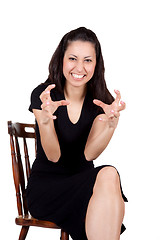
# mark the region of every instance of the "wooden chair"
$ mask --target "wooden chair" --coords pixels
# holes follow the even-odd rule
[[[10,136],[10,141],[11,153],[12,163],[13,175],[16,193],[18,213],[19,216],[15,219],[16,224],[22,226],[21,231],[19,236],[19,240],[24,240],[26,237],[30,226],[35,226],[40,227],[57,229],[61,229],[61,234],[60,239],[63,240],[69,240],[69,234],[67,233],[53,222],[39,220],[32,217],[29,213],[27,206],[26,198],[25,193],[26,183],[29,177],[30,173],[30,163],[29,159],[27,141],[26,139],[30,138],[34,140],[35,144],[35,148],[36,146],[35,124],[31,124],[13,123],[10,121],[8,121],[8,132]],[[20,137],[22,140],[24,151],[24,161],[22,161],[20,150]],[[24,168],[26,173],[25,175],[24,173]]]

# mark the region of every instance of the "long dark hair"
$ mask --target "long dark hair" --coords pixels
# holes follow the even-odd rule
[[[45,84],[48,84],[55,83],[57,88],[60,92],[63,92],[64,87],[65,83],[65,78],[63,74],[63,60],[65,52],[69,44],[73,41],[79,40],[84,41],[90,42],[95,45],[96,57],[96,65],[93,77],[92,78],[87,84],[87,90],[92,96],[92,97],[100,100],[108,104],[111,104],[114,100],[113,96],[111,94],[107,88],[104,76],[104,71],[105,71],[103,58],[101,50],[101,46],[97,38],[96,34],[92,31],[84,27],[81,27],[71,31],[64,35],[52,57],[49,66],[49,74],[48,78],[45,82]]]

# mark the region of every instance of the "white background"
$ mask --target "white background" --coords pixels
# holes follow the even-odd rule
[[[128,230],[121,236],[121,240],[160,240],[160,219],[160,200],[159,147],[160,122],[159,105],[160,56],[160,9],[158,0],[129,0],[95,1],[91,0],[69,1],[11,0],[5,0],[0,2],[0,21],[1,27],[0,48],[0,70],[1,92],[0,97],[1,115],[0,119],[1,139],[0,188],[1,192],[0,199],[1,227],[0,238],[17,240],[20,228],[14,224],[14,219],[17,215],[15,194],[12,176],[9,142],[9,137],[7,133],[7,120],[34,123],[34,116],[27,110],[30,102],[30,93],[38,84],[45,81],[48,75],[48,65],[51,57],[60,40],[65,33],[77,27],[84,26],[93,30],[97,35],[101,43],[106,69],[106,80],[108,87],[113,94],[113,89],[120,89],[122,96],[122,100],[126,102],[127,108],[121,115],[120,123],[108,147],[95,163],[96,165],[111,164],[117,168],[121,176],[123,189],[130,202],[126,204],[126,213],[124,222]],[[42,229],[31,227],[27,239],[59,239],[59,230]]]

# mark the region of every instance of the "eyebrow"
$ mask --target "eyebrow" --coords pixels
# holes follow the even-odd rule
[[[84,59],[93,57],[91,56],[88,56],[84,57]],[[68,54],[71,55],[77,58],[77,56],[73,54]]]
[[[87,57],[83,57],[86,58],[91,58],[91,56],[85,56]]]

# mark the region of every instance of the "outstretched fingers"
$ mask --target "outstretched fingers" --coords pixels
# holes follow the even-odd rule
[[[53,115],[49,112],[47,113],[48,117],[49,118],[54,120],[58,118],[54,115]]]
[[[52,119],[56,119],[57,118],[54,114],[58,107],[63,106],[70,104],[70,102],[66,100],[54,101],[52,99],[50,93],[53,88],[55,88],[56,85],[54,84],[49,85],[41,94],[40,97],[41,103],[42,101],[41,109],[44,110],[45,116]]]
[[[120,117],[120,115],[119,111],[111,110],[110,118],[115,118],[113,117],[118,118]]]
[[[121,95],[119,90],[114,90],[114,91],[116,94],[116,95],[115,101],[118,105],[121,99]]]
[[[120,104],[118,108],[120,108],[117,110],[121,111],[125,109],[126,107],[126,103],[122,101],[120,101]]]
[[[54,88],[55,88],[56,85],[54,84],[49,85],[42,93],[41,92],[40,98],[42,102],[47,101],[47,100],[50,101],[51,99],[50,95],[50,91]]]
[[[115,102],[118,107],[117,110],[118,112],[123,110],[127,107],[126,106],[125,102],[121,101],[121,96],[120,91],[116,90],[113,91],[117,94],[116,95]]]
[[[107,105],[100,100],[96,99],[94,99],[93,102],[95,104],[98,106],[101,106],[99,107],[103,108],[104,111],[106,107],[106,106]]]
[[[57,117],[52,114],[51,107],[51,102],[47,101],[46,101],[41,105],[41,109],[45,111],[46,117],[50,118],[55,120]]]
[[[109,105],[105,103],[104,104],[101,100],[95,99],[94,98],[93,103],[102,108],[104,111],[107,117],[102,119],[102,118],[101,116],[99,120],[108,121],[108,119],[110,119],[114,121],[114,119],[118,119],[120,116],[120,111],[124,110],[126,107],[126,106],[125,102],[121,101],[121,96],[120,91],[116,90],[113,91],[116,93],[116,97],[113,103]]]
[[[56,103],[57,107],[68,105],[71,103],[67,100],[61,100],[59,101],[54,102]]]

